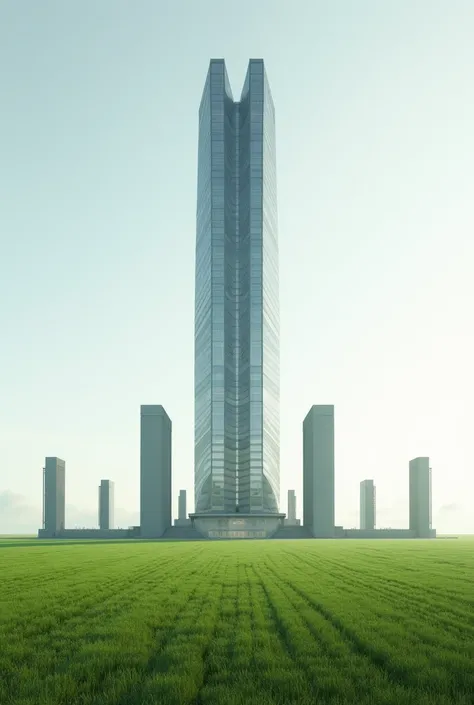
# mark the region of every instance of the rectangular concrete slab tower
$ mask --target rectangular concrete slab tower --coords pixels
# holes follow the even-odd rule
[[[293,522],[296,520],[296,499],[295,490],[288,490],[288,512],[287,517],[288,521]]]
[[[303,424],[303,523],[313,534],[317,538],[330,538],[335,536],[335,470],[334,447],[334,405],[313,405],[307,415]]]
[[[187,517],[187,497],[186,490],[180,490],[178,500],[178,517],[179,521],[184,521]]]
[[[427,538],[431,537],[432,517],[431,476],[431,470],[429,461],[429,457],[418,457],[409,461],[409,528],[415,532],[418,538]]]
[[[140,516],[141,536],[145,538],[160,538],[171,525],[172,521],[171,476],[172,423],[162,405],[141,405],[140,474]]]
[[[375,529],[376,517],[376,507],[375,486],[373,480],[365,480],[360,483],[360,529],[363,530],[367,529],[371,530]]]
[[[44,529],[51,535],[64,529],[65,527],[65,461],[55,457],[45,457],[43,502],[44,504]]]
[[[99,487],[99,525],[100,529],[110,530],[114,528],[114,483],[109,480],[101,480],[101,483]]]

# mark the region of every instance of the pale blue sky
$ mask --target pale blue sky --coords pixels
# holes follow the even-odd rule
[[[66,458],[68,524],[96,522],[97,485],[102,477],[116,481],[117,518],[122,525],[136,521],[139,495],[139,404],[163,403],[173,421],[174,496],[182,486],[193,495],[193,305],[198,107],[210,57],[225,57],[234,93],[239,95],[249,57],[264,58],[276,108],[281,277],[282,509],[286,511],[286,489],[295,487],[302,508],[302,420],[312,403],[336,404],[336,520],[349,527],[358,524],[359,481],[368,477],[376,480],[379,526],[407,526],[409,458],[429,454],[433,470],[433,510],[438,531],[474,531],[474,492],[472,442],[474,381],[473,284],[474,84],[474,2],[458,0],[249,0],[125,0],[4,0],[0,5],[0,458],[0,531],[38,528],[41,518],[42,465],[45,454]]]

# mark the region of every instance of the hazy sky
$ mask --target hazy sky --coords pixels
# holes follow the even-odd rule
[[[234,93],[239,96],[249,58],[264,58],[276,108],[281,288],[281,506],[286,511],[286,489],[297,489],[299,516],[302,505],[302,420],[312,404],[336,404],[336,521],[347,526],[358,525],[359,481],[373,477],[377,486],[378,526],[406,526],[408,521],[408,460],[429,454],[433,470],[433,516],[438,531],[474,531],[473,413],[474,199],[474,3],[470,0],[241,0],[237,3],[219,0],[2,0],[0,10],[0,530],[35,530],[41,522],[42,468],[45,454],[66,459],[68,525],[96,523],[97,486],[103,477],[116,481],[117,518],[122,525],[137,521],[139,492],[139,404],[163,404],[173,420],[173,494],[184,488],[193,496],[193,333],[195,220],[198,108],[210,58],[225,58]]]

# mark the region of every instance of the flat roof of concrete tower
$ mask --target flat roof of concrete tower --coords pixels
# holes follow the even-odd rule
[[[142,416],[157,416],[162,415],[169,419],[169,417],[167,413],[162,405],[141,405],[140,410]]]
[[[308,418],[311,414],[322,415],[334,415],[334,405],[313,405],[308,412],[305,418]]]

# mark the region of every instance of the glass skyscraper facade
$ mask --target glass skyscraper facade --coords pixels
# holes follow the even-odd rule
[[[274,104],[262,60],[250,60],[240,100],[234,102],[224,60],[211,60],[199,111],[199,130],[195,309],[195,512],[217,514],[252,513],[278,513],[279,504],[280,462],[279,437],[279,294]]]

